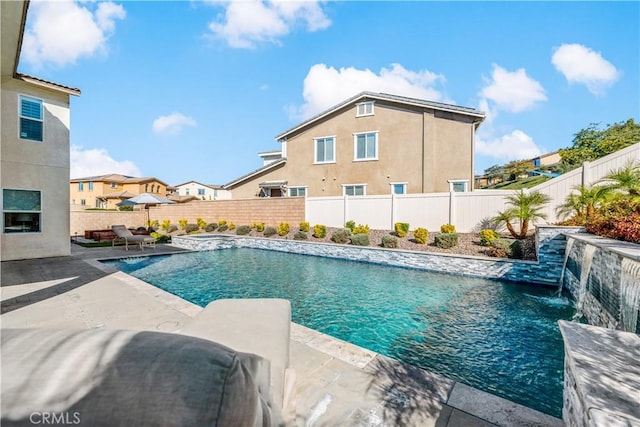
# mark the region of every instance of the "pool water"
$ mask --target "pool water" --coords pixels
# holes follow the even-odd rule
[[[554,296],[556,290],[497,281],[425,272],[417,270],[255,249],[233,248],[220,250],[106,262],[120,270],[201,306],[215,299],[270,297],[284,298],[291,301],[293,321],[308,327],[393,358],[443,375],[554,416],[561,416],[564,344],[557,325],[559,319],[570,320],[576,310],[567,298]]]

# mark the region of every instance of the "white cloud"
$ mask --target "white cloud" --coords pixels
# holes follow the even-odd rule
[[[34,1],[30,3],[28,25],[24,34],[22,50],[22,59],[38,68],[46,63],[51,63],[57,66],[62,66],[75,63],[79,57],[90,57],[97,54],[104,54],[107,50],[106,42],[115,29],[115,20],[125,18],[126,12],[122,6],[111,2],[97,3],[83,3],[83,5],[68,0],[62,1]]]
[[[578,83],[585,84],[590,92],[596,95],[601,95],[607,87],[614,83],[619,78],[619,73],[615,66],[602,57],[600,53],[580,44],[563,44],[554,51],[551,62],[559,72],[563,74],[569,83]]]
[[[532,107],[535,103],[547,100],[544,89],[539,82],[527,76],[525,69],[521,68],[513,72],[508,71],[494,63],[491,81],[488,86],[481,89],[480,96],[493,102],[498,109],[515,113],[520,112]]]
[[[510,133],[498,138],[487,137],[483,137],[479,134],[476,138],[476,154],[486,156],[504,162],[533,158],[542,154],[543,150],[535,144],[532,138],[521,130],[515,130]]]
[[[82,146],[72,145],[70,148],[70,178],[78,178],[99,175],[115,173],[132,176],[142,176],[140,169],[130,160],[118,161],[113,159],[104,148],[90,149],[85,150]]]
[[[312,66],[304,80],[303,89],[304,104],[299,107],[290,107],[289,111],[293,119],[306,119],[335,105],[363,91],[383,92],[398,95],[437,101],[451,102],[435,86],[446,81],[444,76],[427,70],[413,71],[408,70],[399,64],[392,64],[390,68],[382,68],[379,74],[367,69],[361,70],[351,67],[338,69],[322,64],[317,64]]]
[[[175,112],[167,116],[161,116],[155,119],[152,125],[152,128],[155,133],[161,134],[174,135],[179,134],[184,126],[193,126],[197,125],[195,120],[180,113]]]
[[[307,31],[313,32],[327,28],[332,23],[324,13],[318,1],[291,1],[233,0],[227,3],[209,2],[213,4],[226,6],[225,13],[209,24],[209,30],[215,35],[225,40],[229,46],[236,48],[254,48],[257,44],[268,43],[278,44],[280,38],[290,33],[295,26],[304,25]]]

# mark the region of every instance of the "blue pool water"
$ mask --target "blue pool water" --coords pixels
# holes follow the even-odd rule
[[[563,365],[563,343],[557,325],[559,319],[570,320],[575,311],[569,299],[553,297],[555,290],[487,280],[425,272],[416,270],[254,249],[236,248],[230,249],[106,262],[118,269],[201,306],[213,300],[225,298],[274,297],[290,299],[292,307],[292,320],[308,327],[416,366],[426,369],[555,416],[561,416]]]

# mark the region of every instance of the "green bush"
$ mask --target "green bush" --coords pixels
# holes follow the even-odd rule
[[[210,223],[206,225],[204,229],[205,229],[206,232],[213,232],[218,228],[218,224],[214,222],[215,223]]]
[[[123,206],[119,206],[118,209],[120,211],[133,211],[133,205],[121,205]]]
[[[168,232],[166,233],[171,233],[177,231],[178,229],[179,228],[175,225],[169,225],[169,226],[166,231]]]
[[[241,225],[236,228],[236,234],[239,235],[246,235],[250,233],[251,229],[252,228],[248,225]]]
[[[310,226],[309,222],[301,222],[299,225],[299,230],[306,233],[309,232],[310,228]]]
[[[364,233],[358,233],[360,234],[355,234],[350,237],[351,244],[357,246],[369,246],[370,242],[369,235]]]
[[[276,228],[271,226],[267,226],[269,227],[265,227],[263,234],[264,236],[269,237],[279,233],[278,232]]]
[[[184,219],[179,219],[179,221],[178,222],[181,230],[185,230],[187,223],[188,225],[188,220],[183,218]]]
[[[333,232],[330,239],[334,242],[337,243],[341,244],[345,244],[349,242],[349,238],[352,234],[350,229],[348,228],[344,228],[342,229],[338,229]]]
[[[521,241],[516,239],[502,238],[497,238],[491,243],[491,247],[488,253],[490,256],[499,257],[505,257],[516,259],[521,259],[523,255],[522,245]]]
[[[232,222],[231,221],[228,225],[229,230],[234,230],[236,227],[234,223]]]
[[[261,232],[263,232],[265,228],[265,224],[263,223],[256,223],[256,231]]]
[[[355,221],[351,220],[350,220],[345,223],[345,228],[349,229],[352,234],[354,230],[356,226],[356,225]]]
[[[156,240],[156,243],[165,243],[170,242],[171,238],[169,235],[163,234],[157,232],[153,232],[149,235],[152,237]]]
[[[184,230],[187,233],[191,233],[199,230],[200,228],[197,224],[189,223],[185,225]]]
[[[458,237],[457,233],[443,233],[435,236],[434,240],[437,247],[444,249],[448,249],[453,247],[458,244]]]
[[[306,240],[308,239],[308,235],[307,232],[300,230],[296,232],[293,237],[294,240]]]
[[[282,222],[278,225],[277,230],[277,232],[279,236],[284,236],[288,234],[290,230],[289,224],[286,222]]]
[[[326,237],[326,227],[325,225],[317,224],[318,225],[314,225],[313,229],[314,231],[313,236],[317,238],[322,238]]]
[[[429,231],[425,228],[420,228],[422,227],[418,228],[413,232],[416,243],[421,244],[426,244],[428,237]]]
[[[166,219],[162,221],[161,225],[161,229],[167,231],[171,224],[171,221],[167,219]]]
[[[196,220],[196,222],[200,229],[205,229],[207,225],[207,222],[203,219],[199,217]]]
[[[352,231],[353,234],[366,234],[368,235],[370,230],[368,225],[364,225],[360,224],[359,225],[355,227]]]
[[[394,224],[394,230],[397,236],[402,238],[406,236],[408,234],[409,230],[409,223],[403,223],[399,222]]]
[[[224,224],[220,224],[218,228],[218,231],[221,232],[227,231],[229,228],[229,227],[226,223]]]
[[[398,239],[396,236],[390,235],[386,235],[382,237],[381,245],[385,248],[397,248],[398,246]]]
[[[490,246],[493,241],[499,237],[498,233],[491,229],[482,229],[479,234],[481,246]]]
[[[227,221],[223,219],[222,219],[218,221],[219,226],[227,225]]]
[[[454,225],[450,224],[442,224],[440,228],[440,232],[443,234],[451,234],[456,233],[456,229]]]

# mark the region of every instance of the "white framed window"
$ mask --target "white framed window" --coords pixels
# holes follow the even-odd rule
[[[95,202],[95,208],[101,208],[102,206],[102,205],[99,199],[96,199]]]
[[[86,199],[81,199],[80,202],[81,206],[86,206]]]
[[[111,182],[110,185],[111,188],[118,188],[118,184],[115,182]]]
[[[290,197],[302,197],[306,196],[307,192],[307,187],[305,186],[302,186],[298,187],[290,187],[288,188],[288,192]]]
[[[89,183],[88,181],[88,191],[93,191],[94,184],[91,180]]]
[[[35,190],[27,190],[3,189],[3,233],[10,233],[41,232],[42,201],[41,191]]]
[[[391,184],[390,182],[391,189],[391,193],[394,194],[407,194],[407,183],[405,182],[392,182]]]
[[[41,142],[43,141],[43,100],[21,95],[19,97],[19,137],[22,139],[26,139]]]
[[[83,182],[79,182],[78,185],[78,191],[80,192],[84,191],[84,184]]]
[[[191,189],[187,188],[185,190],[185,195],[188,195],[186,196],[190,195],[190,190]]]
[[[449,191],[452,192],[467,192],[469,187],[469,180],[450,180],[448,181],[449,185]]]
[[[352,196],[362,196],[366,195],[366,184],[343,184],[343,195]]]
[[[356,104],[357,114],[356,112],[356,117],[369,116],[374,115],[374,102],[372,101],[366,101],[368,102],[364,102]]]
[[[199,188],[198,191],[198,195],[202,196],[205,195],[205,189],[201,188]]]
[[[354,133],[354,161],[359,161],[378,160],[378,131],[372,131],[374,132]]]
[[[329,137],[314,138],[315,152],[315,156],[314,163],[318,164],[327,163],[335,163],[335,136],[327,136]]]

